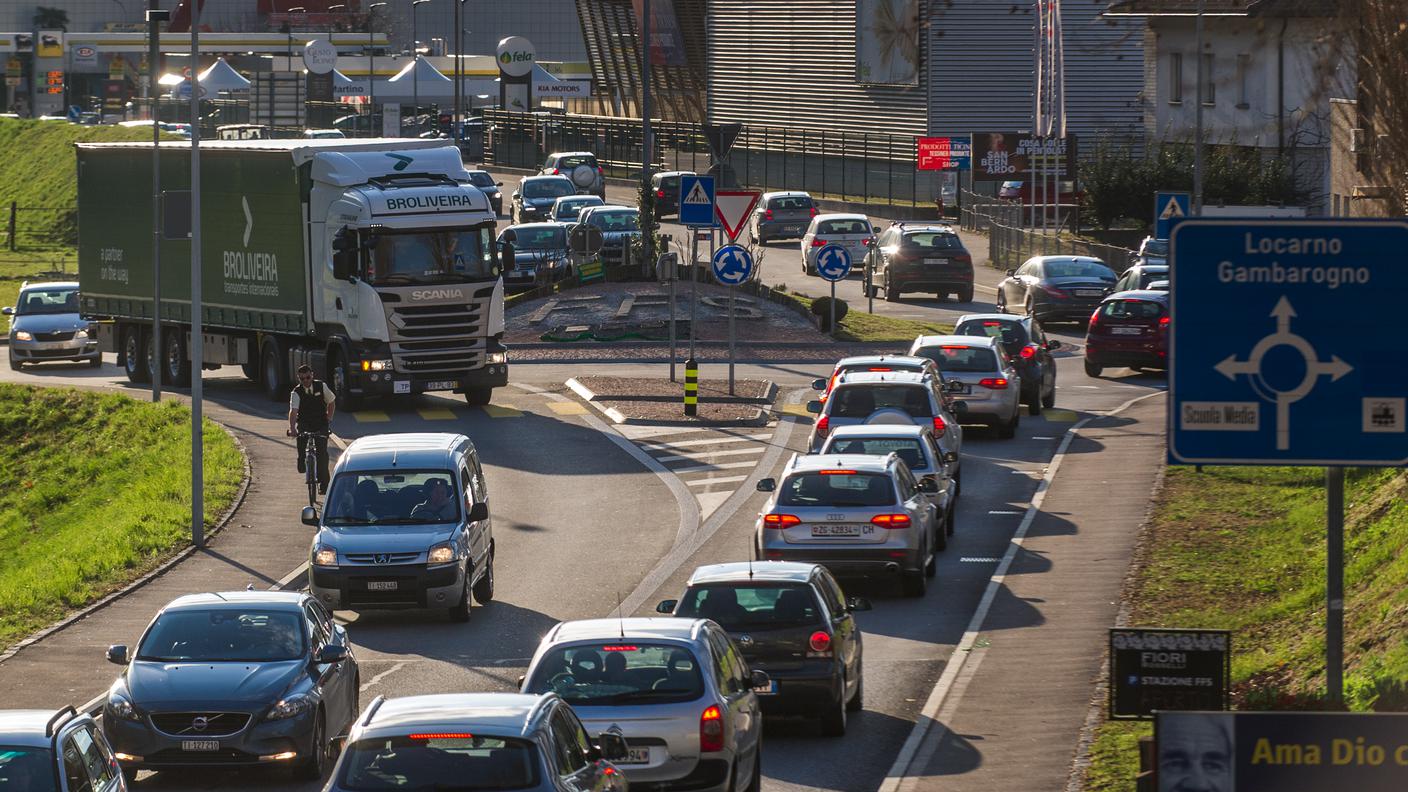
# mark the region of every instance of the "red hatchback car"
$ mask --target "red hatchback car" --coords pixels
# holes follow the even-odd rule
[[[1163,291],[1133,290],[1116,293],[1105,297],[1090,317],[1085,346],[1084,368],[1087,376],[1098,377],[1105,367],[1121,367],[1166,369],[1169,330],[1168,293]]]

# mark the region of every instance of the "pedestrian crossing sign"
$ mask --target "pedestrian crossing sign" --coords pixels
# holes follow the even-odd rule
[[[696,227],[712,227],[716,224],[715,217],[715,184],[713,176],[682,175],[680,179],[680,193],[679,220],[682,225]]]

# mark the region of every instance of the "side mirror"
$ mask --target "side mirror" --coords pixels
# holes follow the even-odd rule
[[[811,386],[814,390],[822,391],[826,390],[827,380],[823,378],[819,378],[812,381]]]
[[[500,248],[500,261],[501,269],[508,270],[513,268],[516,255],[515,245],[510,241],[505,241]]]
[[[516,680],[517,686],[521,689],[526,679],[526,675],[519,675]]]
[[[349,652],[346,646],[341,644],[327,644],[317,651],[314,659],[317,664],[333,664],[341,662],[348,658]]]
[[[873,609],[872,603],[868,599],[860,597],[852,597],[845,600],[848,610],[857,612],[868,611]]]
[[[501,181],[498,182],[495,182],[495,186],[501,187],[505,184]]]
[[[943,453],[943,461],[948,464],[952,464],[958,461],[959,455],[957,451],[949,451]]]
[[[127,645],[111,645],[106,652],[106,658],[108,662],[118,665],[127,665],[130,661],[128,649]]]
[[[763,478],[758,481],[756,485],[756,490],[760,492],[772,492],[776,490],[776,480],[772,478]]]
[[[474,504],[470,509],[469,517],[470,521],[477,522],[483,521],[489,519],[489,512],[487,503],[482,501]]]
[[[608,761],[617,761],[626,759],[629,755],[627,744],[623,736],[618,732],[609,731],[597,734],[596,748],[602,758]]]
[[[0,309],[0,315],[9,316],[14,315],[14,308],[7,306]]]
[[[319,524],[319,516],[316,509],[310,505],[302,508],[300,521],[305,525],[317,527]]]
[[[1063,344],[1058,340],[1048,340],[1046,349],[1050,350],[1054,350],[1062,348]]]
[[[672,615],[678,603],[678,600],[668,599],[658,603],[655,609],[657,613],[668,615]]]
[[[806,403],[806,412],[813,414],[820,414],[823,408],[823,403],[819,400],[811,400]]]
[[[937,482],[929,478],[924,478],[919,481],[919,488],[920,492],[927,495],[930,494],[938,494],[938,486]]]
[[[512,193],[511,197],[514,199],[518,199],[520,196],[520,192],[516,190]]]
[[[1010,277],[1015,276],[1016,272],[1014,268],[1009,268],[1005,270],[1005,274]]]
[[[750,684],[755,690],[760,689],[766,689],[770,687],[772,683],[770,676],[766,672],[759,670],[752,670],[750,673]]]

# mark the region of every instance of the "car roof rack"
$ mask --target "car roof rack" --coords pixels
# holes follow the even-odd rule
[[[61,709],[46,723],[45,730],[45,738],[52,738],[63,724],[79,715],[76,710],[72,705],[67,705]]]

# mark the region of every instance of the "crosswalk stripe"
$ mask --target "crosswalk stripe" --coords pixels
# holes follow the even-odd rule
[[[637,444],[647,451],[664,450],[705,445],[767,440],[772,436],[766,433],[734,436],[716,439],[676,441],[639,441]]]
[[[756,466],[756,462],[750,461],[742,462],[709,464],[680,468],[672,468],[671,472],[677,475],[702,472],[706,472],[716,470],[749,468]]]
[[[615,426],[617,431],[629,439],[636,440],[656,436],[696,432],[717,431],[712,427],[687,427],[652,425],[651,424],[635,425],[626,424]]]
[[[746,480],[748,476],[729,476],[725,477],[718,477],[689,480],[685,482],[688,486],[706,486],[716,484],[734,483]]]
[[[748,455],[760,455],[767,450],[763,447],[754,447],[744,449],[704,452],[698,452],[692,455],[680,455],[656,456],[657,461],[668,462],[686,460],[696,460],[711,459],[717,457]]]
[[[356,411],[352,413],[353,418],[360,423],[383,422],[390,422],[390,417],[386,412],[380,411]]]
[[[453,411],[443,408],[424,408],[418,410],[419,415],[426,420],[454,420],[457,416]]]
[[[515,418],[523,416],[523,412],[512,405],[503,404],[499,405],[493,404],[483,405],[483,409],[491,418]]]
[[[587,408],[579,403],[570,401],[550,401],[547,406],[555,413],[559,415],[581,415],[587,413]]]

